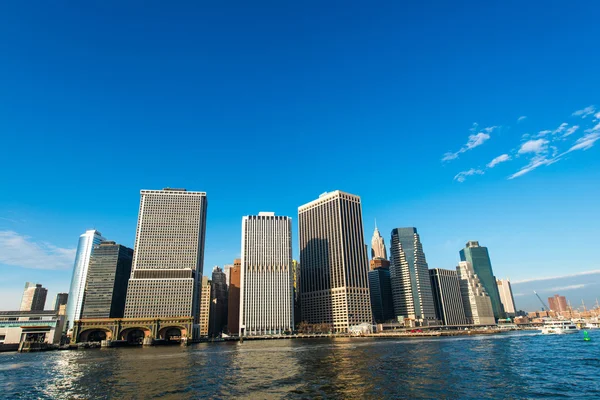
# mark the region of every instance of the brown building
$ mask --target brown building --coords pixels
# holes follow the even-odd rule
[[[390,266],[390,261],[387,260],[382,258],[375,258],[371,260],[370,261],[370,270],[374,270],[378,268],[389,268]]]
[[[230,270],[230,280],[228,298],[228,321],[227,325],[229,333],[237,335],[239,332],[240,296],[240,288],[241,266],[241,259],[235,259],[233,267]]]
[[[550,310],[557,312],[567,312],[568,310],[567,302],[565,296],[560,296],[556,293],[553,297],[549,297],[548,300]]]

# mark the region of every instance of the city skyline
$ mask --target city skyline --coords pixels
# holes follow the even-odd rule
[[[297,232],[296,208],[326,191],[337,189],[362,196],[365,243],[369,243],[375,217],[386,244],[394,226],[416,226],[421,234],[430,268],[453,269],[458,261],[457,251],[469,240],[478,240],[490,248],[497,277],[511,277],[518,309],[537,306],[531,287],[547,298],[557,287],[575,302],[593,303],[600,287],[597,239],[600,235],[600,211],[596,204],[600,189],[600,153],[598,123],[600,82],[590,53],[598,30],[590,2],[546,7],[471,2],[460,6],[447,4],[433,10],[425,4],[388,4],[384,7],[289,4],[270,4],[265,14],[260,4],[238,4],[239,13],[224,4],[185,6],[185,12],[160,4],[140,10],[132,4],[56,8],[49,4],[7,4],[0,15],[6,61],[0,68],[6,78],[0,103],[3,138],[0,161],[4,179],[0,192],[0,309],[15,309],[25,281],[42,282],[50,298],[67,291],[79,234],[96,228],[110,239],[133,249],[140,190],[170,186],[206,191],[212,199],[207,224],[205,266],[222,265],[239,256],[239,218],[264,208],[293,218],[293,232]],[[402,175],[402,185],[391,184],[394,176]],[[299,258],[298,244],[293,242],[293,257]],[[562,21],[549,31],[548,21]],[[384,166],[372,160],[395,160]],[[240,163],[253,153],[252,163]],[[237,193],[252,193],[239,201]],[[554,281],[545,278],[570,275]]]

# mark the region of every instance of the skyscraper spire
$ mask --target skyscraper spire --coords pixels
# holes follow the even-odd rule
[[[375,221],[375,228],[371,243],[372,249],[371,254],[372,258],[379,258],[387,260],[387,254],[385,246],[384,240],[379,231],[376,224],[376,219]]]

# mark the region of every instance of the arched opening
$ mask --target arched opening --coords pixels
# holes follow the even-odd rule
[[[186,329],[178,326],[171,326],[162,328],[159,332],[159,336],[160,338],[170,342],[179,342],[185,337],[187,333]]]
[[[104,340],[110,340],[112,337],[112,331],[105,329],[89,329],[84,331],[79,334],[78,342],[100,342]]]
[[[106,332],[99,330],[98,330],[91,332],[88,336],[88,341],[91,342],[100,342],[104,340],[106,340],[107,334],[106,336]]]
[[[140,329],[132,329],[127,333],[126,338],[127,342],[130,344],[142,344],[144,339],[145,335],[144,331]]]

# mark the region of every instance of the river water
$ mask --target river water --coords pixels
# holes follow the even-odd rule
[[[40,353],[0,353],[0,398],[133,399],[251,398],[256,399],[287,398],[451,398],[470,399],[493,398],[600,398],[600,332],[590,332],[591,342],[584,342],[582,333],[567,335],[543,335],[532,331],[489,336],[399,339],[375,339],[353,338],[255,341],[201,344],[184,347],[177,346],[78,350]]]

